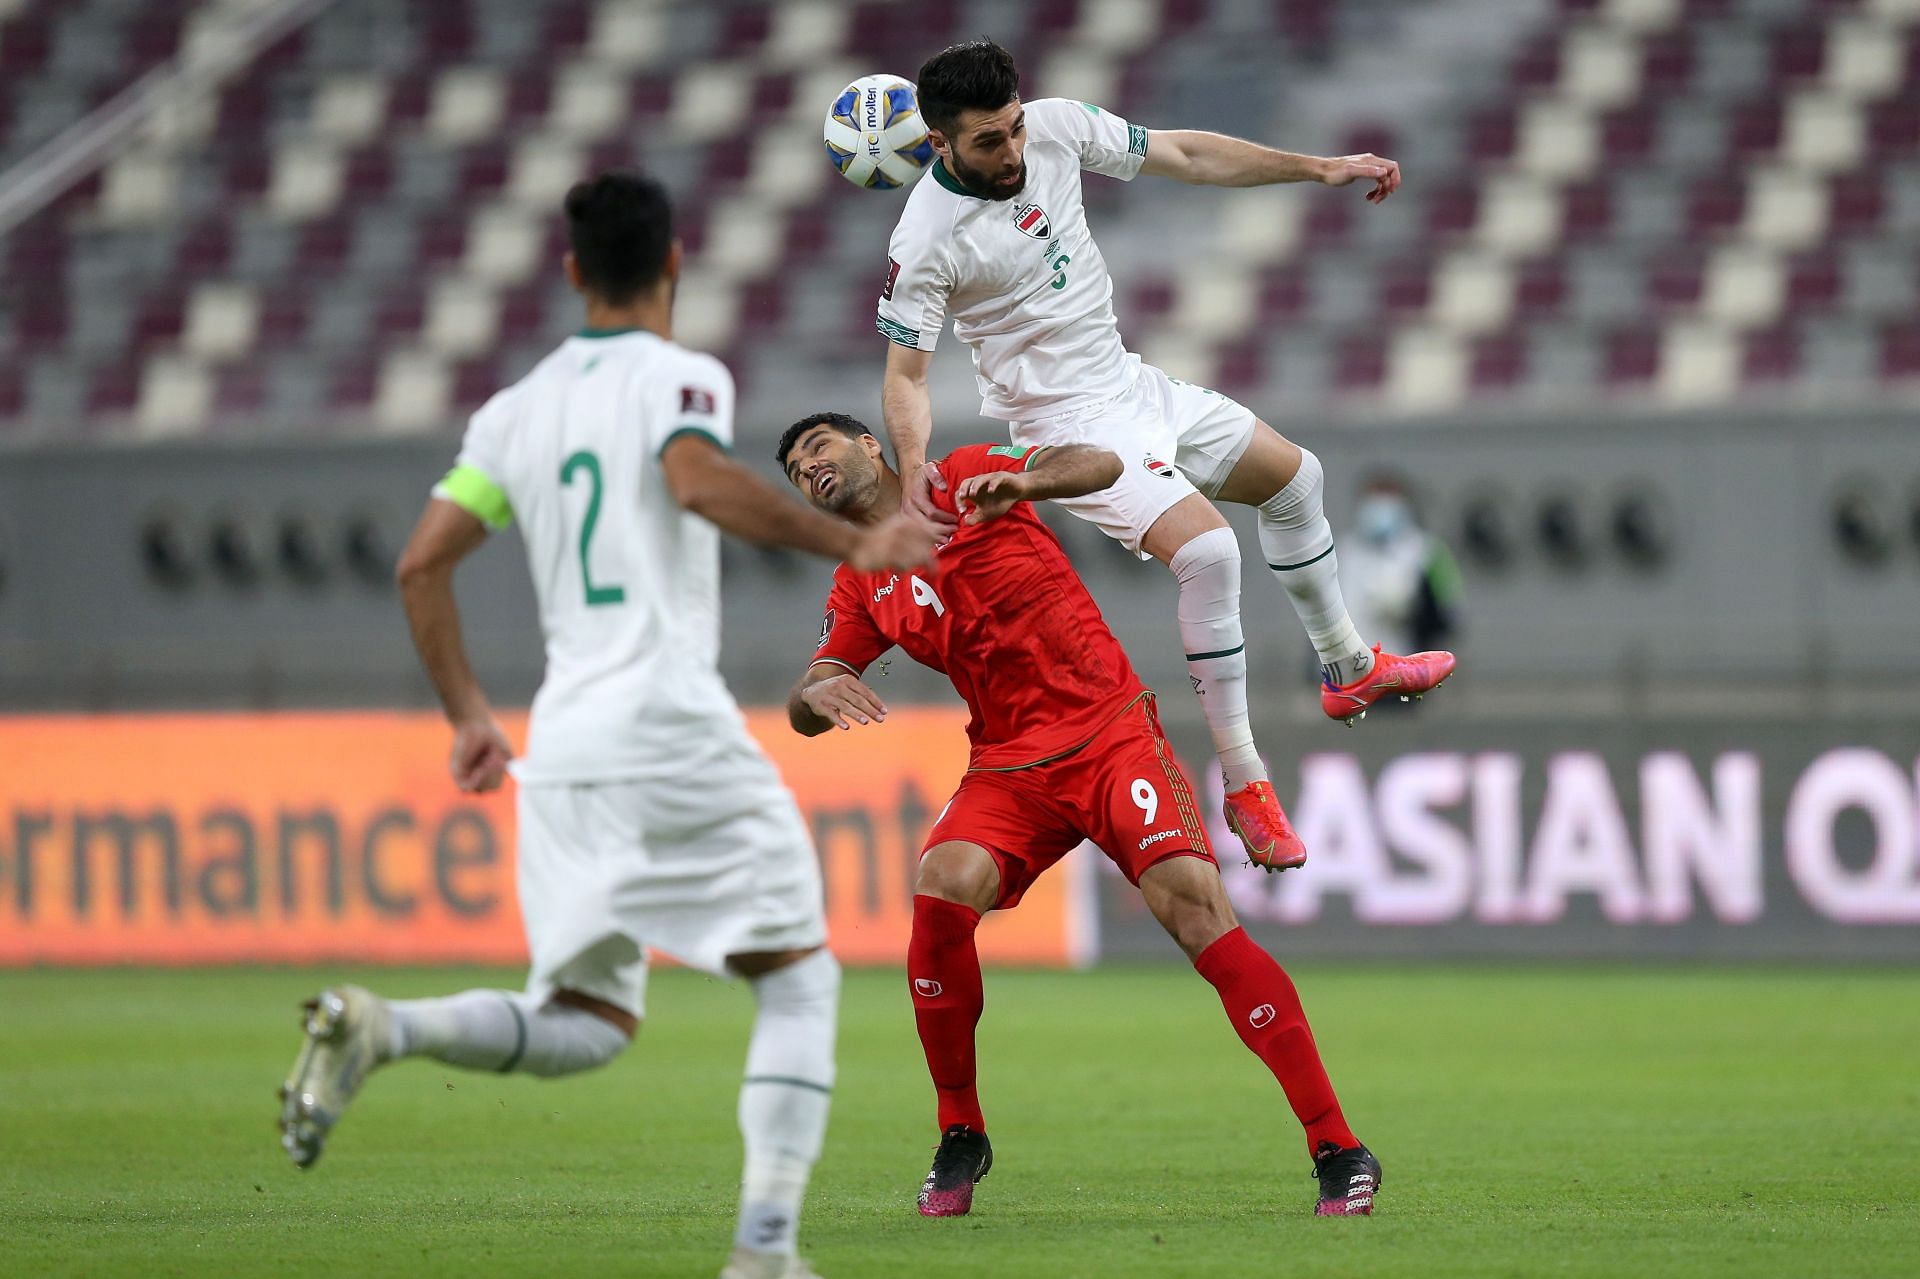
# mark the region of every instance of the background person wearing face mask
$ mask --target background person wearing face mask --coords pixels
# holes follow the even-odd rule
[[[1342,536],[1339,577],[1356,626],[1392,652],[1419,651],[1449,643],[1457,634],[1460,622],[1461,580],[1455,559],[1441,540],[1420,526],[1403,483],[1395,476],[1378,472],[1365,482],[1350,530]]]

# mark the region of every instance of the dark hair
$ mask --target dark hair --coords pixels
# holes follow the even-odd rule
[[[612,171],[578,183],[569,190],[564,203],[570,245],[586,287],[605,302],[616,305],[627,304],[661,277],[673,239],[672,205],[663,185],[640,173]]]
[[[965,110],[993,111],[1003,108],[1018,97],[1018,73],[1011,54],[992,40],[983,38],[948,47],[927,60],[920,69],[916,89],[920,114],[928,125],[950,135]]]
[[[784,474],[787,466],[788,455],[801,436],[818,426],[827,426],[851,438],[872,434],[871,429],[863,423],[847,414],[835,412],[822,412],[803,417],[787,428],[782,434],[777,444],[776,459]]]

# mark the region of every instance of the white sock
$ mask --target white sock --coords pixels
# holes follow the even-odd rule
[[[1268,564],[1287,591],[1322,664],[1322,678],[1337,686],[1348,685],[1369,672],[1375,659],[1349,617],[1338,582],[1334,537],[1323,506],[1324,471],[1313,452],[1303,449],[1300,467],[1294,479],[1258,508],[1258,535]]]
[[[535,1005],[527,995],[497,990],[471,990],[447,997],[407,1001],[389,1001],[393,1027],[390,1051],[393,1057],[423,1055],[460,1067],[504,1073],[517,1071],[548,1077],[579,1072],[605,1064],[627,1046],[628,1038],[617,1026],[585,1010],[558,1004]]]
[[[835,1071],[835,1041],[841,971],[832,954],[822,948],[801,961],[752,980],[759,1009],[749,1047],[737,1114],[746,1149],[736,1246],[758,1252],[792,1254],[796,1251],[799,1214],[810,1173],[822,1150]]]
[[[1241,561],[1237,539],[1231,528],[1217,528],[1192,538],[1171,557],[1168,564],[1179,582],[1178,621],[1190,679],[1202,707],[1229,793],[1267,776],[1254,743],[1249,721],[1246,658],[1239,610]]]

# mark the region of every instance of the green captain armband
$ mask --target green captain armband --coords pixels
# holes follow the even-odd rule
[[[512,522],[513,512],[506,494],[485,472],[470,464],[460,464],[451,469],[432,491],[434,496],[451,502],[481,521],[490,531],[501,531]]]

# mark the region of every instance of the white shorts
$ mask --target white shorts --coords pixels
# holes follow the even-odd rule
[[[643,1016],[648,948],[661,950],[690,966],[724,976],[730,954],[816,948],[826,941],[822,885],[816,854],[799,808],[775,775],[770,785],[722,789],[710,784],[621,781],[564,785],[524,785],[518,790],[518,893],[531,961],[527,992],[542,1000],[561,987],[581,991]]]
[[[1214,498],[1252,441],[1256,418],[1248,408],[1210,389],[1172,379],[1155,366],[1142,363],[1133,386],[1110,399],[1051,418],[1010,423],[1013,443],[1028,447],[1082,443],[1108,448],[1122,459],[1124,470],[1118,482],[1104,490],[1077,498],[1059,499],[1059,504],[1096,525],[1145,560],[1141,543],[1154,522],[1177,502],[1196,492]]]

